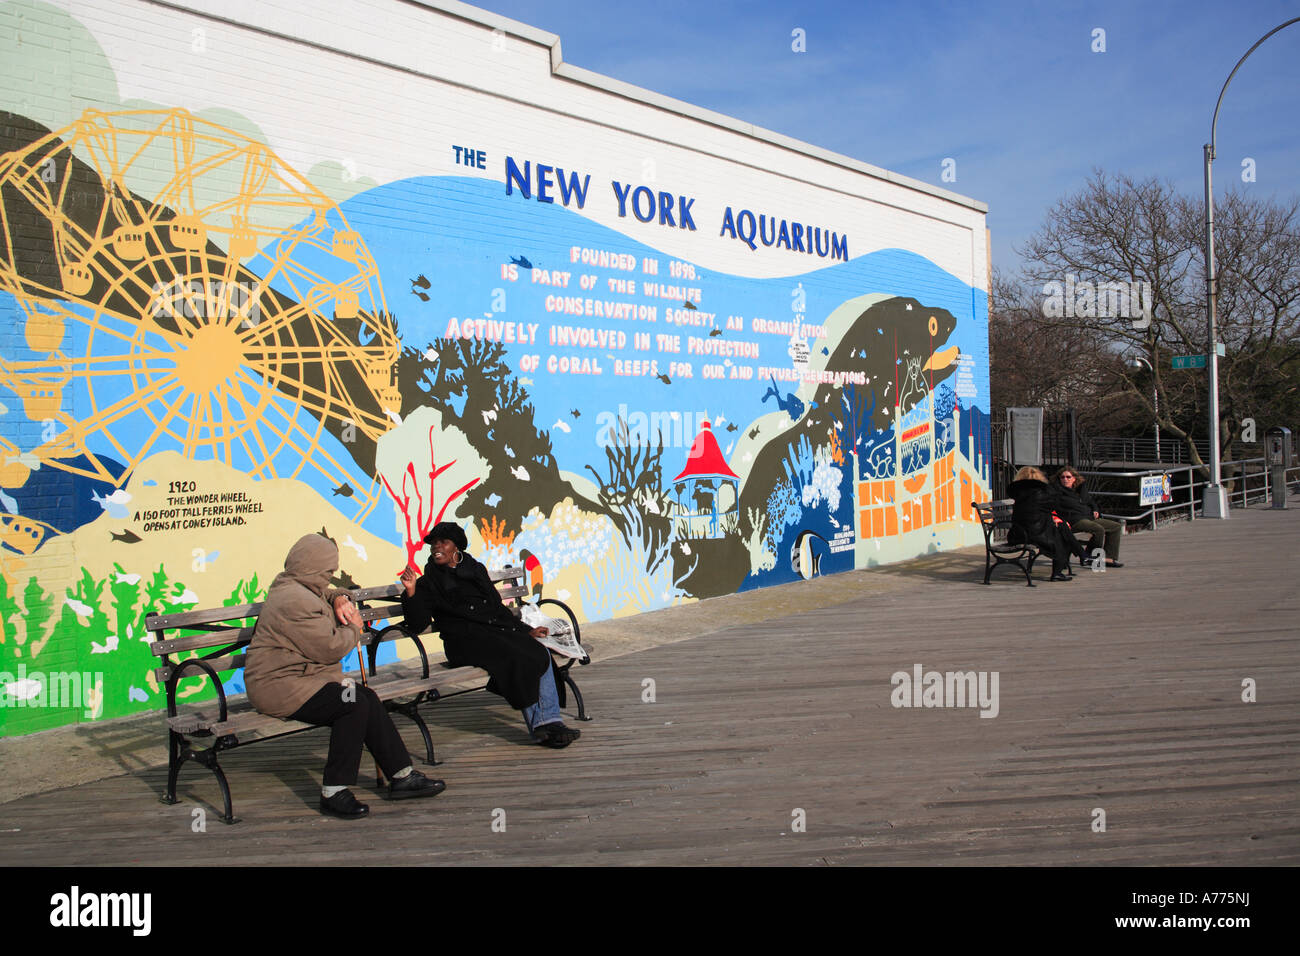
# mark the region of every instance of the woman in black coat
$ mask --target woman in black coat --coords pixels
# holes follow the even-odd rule
[[[1032,542],[1052,559],[1051,581],[1070,581],[1064,572],[1068,569],[1070,555],[1078,552],[1078,546],[1055,514],[1059,500],[1042,472],[1037,468],[1030,466],[1019,469],[1008,490],[1014,500],[1011,532],[1008,537],[1009,543]]]
[[[478,666],[490,672],[488,690],[505,698],[511,706],[521,710],[528,730],[538,742],[551,747],[564,747],[580,736],[580,731],[562,724],[549,651],[535,639],[546,635],[545,628],[529,628],[506,608],[485,567],[464,551],[468,543],[463,531],[451,521],[436,525],[423,540],[433,549],[423,576],[408,567],[400,577],[405,591],[402,604],[406,627],[417,633],[436,620],[449,664],[453,666]]]

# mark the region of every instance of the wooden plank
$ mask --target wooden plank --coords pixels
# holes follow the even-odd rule
[[[1300,647],[1293,624],[1300,605],[1293,570],[1300,555],[1300,512],[1234,512],[1230,521],[1178,526],[1124,538],[1121,571],[1083,572],[1067,585],[1028,589],[1011,574],[982,586],[983,547],[850,575],[840,603],[817,605],[820,580],[724,598],[636,619],[635,628],[663,641],[679,636],[665,621],[706,619],[719,622],[691,638],[614,657],[581,672],[582,689],[596,718],[572,747],[555,752],[529,745],[517,713],[491,694],[465,694],[423,709],[443,765],[431,771],[449,784],[433,809],[383,801],[365,760],[356,792],[373,807],[364,828],[320,817],[315,806],[329,735],[305,733],[223,755],[241,825],[215,825],[216,785],[207,770],[190,764],[181,774],[177,807],[157,803],[167,772],[160,766],[5,802],[0,857],[8,865],[148,864],[183,858],[195,865],[331,865],[363,850],[371,864],[624,865],[1295,865],[1300,862],[1300,825],[1294,805],[1300,778]],[[892,674],[923,669],[999,672],[998,717],[980,719],[977,708],[894,707]],[[129,747],[108,724],[82,729],[96,747]],[[396,724],[413,753],[423,753],[418,734],[407,720]],[[193,809],[208,811],[207,833],[191,831]],[[1091,828],[1096,807],[1107,812],[1106,832]],[[806,812],[806,831],[791,831],[794,809]],[[1254,703],[1241,699],[1246,677],[1258,687]],[[506,813],[506,832],[490,829],[498,807]],[[643,700],[646,678],[654,679],[655,701]]]

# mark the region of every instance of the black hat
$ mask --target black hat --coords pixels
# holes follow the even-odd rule
[[[453,543],[457,549],[463,551],[467,549],[467,537],[459,525],[453,522],[441,522],[433,527],[423,539],[425,543],[432,545],[435,540],[447,540]]]

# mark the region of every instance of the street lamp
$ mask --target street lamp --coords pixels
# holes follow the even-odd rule
[[[1295,17],[1279,25],[1259,39],[1238,62],[1229,75],[1220,93],[1213,115],[1210,142],[1204,146],[1204,177],[1206,201],[1206,251],[1207,315],[1208,336],[1207,363],[1209,374],[1209,424],[1211,461],[1210,478],[1203,495],[1203,517],[1225,519],[1229,516],[1225,491],[1220,480],[1218,381],[1218,360],[1216,322],[1216,281],[1213,239],[1213,201],[1211,168],[1215,153],[1217,117],[1226,90],[1236,72],[1245,61],[1266,39],[1288,26],[1300,22],[1300,17]]]
[[[1155,450],[1157,463],[1162,461],[1160,441],[1158,397],[1158,388],[1155,379],[1155,370],[1151,362],[1142,356],[1131,356],[1128,362],[1130,368],[1147,368],[1153,374],[1153,402],[1155,421],[1154,425],[1155,435]]]

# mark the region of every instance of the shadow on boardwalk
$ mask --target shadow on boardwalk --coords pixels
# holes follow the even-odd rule
[[[913,562],[712,601],[591,629],[607,653],[580,676],[594,720],[576,745],[558,753],[527,746],[515,712],[483,693],[447,700],[429,711],[449,790],[434,801],[390,805],[373,794],[371,819],[357,823],[321,818],[314,809],[327,735],[308,734],[230,754],[225,762],[241,823],[229,828],[217,820],[212,776],[191,764],[183,771],[176,807],[158,803],[165,775],[158,718],[0,743],[3,776],[40,789],[0,804],[0,864],[328,863],[362,856],[371,863],[619,864],[1271,864],[1300,862],[1300,823],[1295,797],[1300,780],[1300,643],[1296,639],[1300,513],[1257,510],[1125,538],[1122,571],[1078,574],[1073,583],[1027,589],[1015,569],[1001,568],[984,588],[982,550],[929,556]],[[997,717],[982,718],[977,707],[895,707],[893,674],[932,671],[997,673]],[[100,767],[85,783],[75,777],[78,764]],[[399,724],[412,748],[419,736]]]

